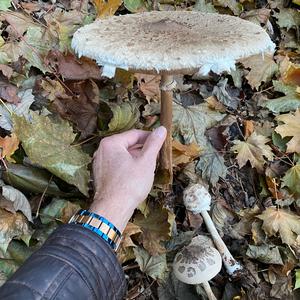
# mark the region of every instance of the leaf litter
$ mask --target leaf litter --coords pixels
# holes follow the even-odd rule
[[[95,20],[113,15],[139,12],[156,9],[165,10],[183,9],[234,15],[262,26],[278,46],[274,56],[253,56],[238,62],[236,70],[221,76],[211,73],[203,78],[195,76],[176,77],[177,87],[174,93],[173,132],[174,180],[172,192],[164,195],[155,184],[147,200],[138,208],[125,230],[118,257],[128,278],[128,299],[198,299],[206,296],[202,289],[179,282],[172,273],[171,263],[176,253],[198,233],[208,235],[202,220],[186,211],[182,202],[182,192],[189,183],[201,183],[208,187],[213,201],[211,214],[215,224],[231,252],[245,266],[245,273],[232,282],[223,270],[210,282],[218,299],[296,299],[300,297],[300,147],[300,92],[299,1],[250,1],[220,0],[172,1],[116,0],[34,1],[0,0],[0,137],[1,159],[0,232],[0,284],[4,283],[29,255],[39,247],[59,224],[67,222],[69,217],[79,208],[88,206],[93,190],[89,183],[91,158],[99,142],[104,136],[134,128],[151,130],[159,125],[160,77],[144,74],[135,74],[118,69],[115,78],[110,80],[101,76],[101,67],[88,58],[77,58],[70,47],[72,36],[76,29]]]

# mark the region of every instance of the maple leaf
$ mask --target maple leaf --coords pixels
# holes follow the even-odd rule
[[[281,79],[285,84],[296,85],[300,86],[300,64],[295,64],[291,62],[290,61],[287,55],[281,63],[280,66]]]
[[[157,207],[152,209],[150,214],[145,218],[143,214],[139,213],[136,216],[133,223],[141,228],[142,233],[140,237],[143,245],[146,250],[152,255],[156,255],[166,252],[165,248],[159,243],[170,239],[172,226],[175,219],[175,215],[165,208]]]
[[[157,75],[142,74],[138,73],[133,75],[138,81],[138,85],[139,89],[145,96],[148,101],[148,103],[151,99],[156,100],[160,100],[161,94],[160,86],[161,76]]]
[[[287,171],[285,175],[282,179],[283,184],[289,188],[293,193],[300,194],[300,164],[298,163]]]
[[[265,54],[263,57],[260,53],[259,55],[253,55],[247,58],[245,58],[239,61],[247,68],[251,69],[246,78],[248,82],[252,88],[258,89],[262,82],[266,83],[269,82],[276,73],[278,70],[278,66],[275,62],[272,55]]]
[[[27,220],[23,214],[18,212],[14,214],[6,211],[6,210],[0,208],[0,250],[5,253],[10,242],[14,238],[21,239],[28,243],[30,237],[32,232],[29,227]]]
[[[285,94],[286,95],[275,99],[271,99],[262,105],[267,108],[271,111],[275,113],[286,112],[300,108],[300,94],[297,93],[296,87],[291,85],[287,85],[280,81],[273,81],[274,90]]]
[[[106,18],[106,17],[114,15],[123,2],[123,0],[107,0],[109,1],[101,0],[93,0],[93,2],[96,8],[98,18]]]
[[[19,146],[19,141],[17,137],[13,132],[11,135],[12,136],[7,136],[4,138],[0,137],[0,148],[2,148],[2,152],[1,155],[2,157],[7,159],[10,162],[14,162],[16,161],[12,158],[11,157],[18,148]]]
[[[186,163],[190,162],[200,155],[200,149],[199,147],[196,143],[192,143],[188,145],[184,145],[179,142],[180,141],[174,140],[172,142],[172,147],[173,165],[187,164]]]
[[[287,144],[287,150],[285,150],[289,153],[295,152],[300,153],[300,124],[299,120],[300,116],[300,110],[297,110],[295,113],[285,114],[276,117],[276,120],[285,123],[276,127],[275,131],[281,135],[281,137],[292,137],[290,141]]]
[[[275,207],[269,207],[261,214],[256,217],[264,221],[262,227],[265,232],[268,236],[276,236],[277,232],[280,235],[282,242],[292,246],[296,242],[297,235],[300,235],[300,217],[294,213],[286,209],[278,209]]]
[[[49,117],[41,116],[35,113],[32,113],[32,123],[28,122],[24,117],[13,115],[14,131],[22,143],[22,145],[26,153],[32,162],[44,167],[54,174],[67,182],[76,186],[84,195],[88,195],[88,186],[89,174],[87,167],[91,160],[88,154],[84,153],[79,146],[75,146],[71,145],[76,137],[70,124],[64,120],[57,122],[52,121]]]
[[[206,129],[215,125],[224,118],[225,115],[211,109],[207,103],[200,104],[186,107],[173,103],[173,133],[174,137],[178,136],[183,138],[185,144],[197,143],[202,150],[197,169],[201,172],[203,177],[208,180],[213,184],[214,184],[218,181],[219,177],[225,178],[227,169],[224,163],[223,157],[213,148],[205,134]]]
[[[235,145],[231,147],[231,150],[237,153],[237,159],[240,169],[249,161],[250,161],[251,166],[261,172],[265,163],[265,157],[269,160],[273,160],[274,155],[271,150],[270,146],[266,145],[270,140],[264,136],[257,134],[254,132],[244,141],[235,141],[233,142]]]

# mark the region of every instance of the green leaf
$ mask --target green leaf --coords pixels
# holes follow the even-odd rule
[[[145,2],[142,0],[124,0],[124,6],[131,12],[139,12],[146,11]]]
[[[0,11],[4,11],[8,10],[11,6],[11,0],[1,0],[0,3]]]
[[[140,114],[137,102],[124,102],[119,105],[112,103],[107,103],[102,101],[100,104],[100,111],[98,115],[98,120],[99,128],[104,135],[108,133],[115,133],[131,129],[134,125],[139,120]]]
[[[286,28],[288,30],[292,28],[298,28],[299,25],[300,27],[300,16],[299,12],[295,9],[291,8],[281,8],[279,13],[274,11],[274,16],[279,20],[277,21],[278,25],[282,28]]]
[[[193,10],[198,11],[205,13],[217,13],[217,11],[214,7],[210,2],[206,2],[206,0],[196,0],[196,2]]]
[[[10,277],[15,273],[19,266],[14,260],[8,259],[0,259],[0,286],[2,286],[5,282]]]
[[[210,143],[205,134],[205,130],[215,125],[224,118],[225,115],[211,109],[210,109],[206,103],[186,107],[173,103],[173,135],[178,136],[183,138],[185,144],[190,144],[194,142],[198,144],[202,151],[197,168],[202,174],[202,176],[213,184],[214,184],[218,181],[219,177],[225,178],[227,170],[226,166],[224,164],[224,160],[222,156],[220,156]]]
[[[263,106],[267,108],[271,111],[275,113],[286,112],[288,112],[292,110],[295,110],[300,107],[300,95],[296,92],[296,88],[295,86],[287,85],[280,81],[273,81],[273,84],[275,91],[281,92],[285,94],[285,96],[270,100],[267,101]]]
[[[51,223],[54,219],[59,220],[64,223],[67,223],[72,216],[73,215],[81,208],[79,204],[73,203],[72,202],[61,199],[53,199],[50,204],[41,210],[41,221],[43,224],[47,224]]]
[[[295,272],[296,281],[295,279],[295,285],[294,289],[296,289],[300,288],[300,269],[296,269]]]
[[[166,254],[162,254],[157,256],[151,256],[147,251],[140,247],[138,247],[133,249],[136,259],[137,262],[142,272],[146,273],[148,275],[154,279],[161,279],[163,280],[166,276],[167,267]]]
[[[283,184],[289,188],[293,193],[300,194],[300,183],[299,185],[300,179],[300,164],[297,164],[291,168],[287,171],[285,175],[282,179]]]
[[[276,264],[283,265],[283,263],[279,250],[278,246],[266,245],[257,246],[253,245],[249,245],[246,254],[249,258],[255,259],[263,263],[268,264]]]
[[[67,121],[61,120],[55,122],[46,116],[40,116],[36,113],[32,113],[32,123],[28,122],[24,117],[13,115],[14,131],[20,140],[25,151],[31,161],[47,169],[53,174],[71,184],[75,185],[84,195],[88,196],[88,188],[89,174],[87,167],[91,160],[88,154],[84,153],[79,146],[71,145],[76,137],[71,126]]]
[[[6,211],[6,210],[0,208],[0,250],[5,253],[10,242],[14,238],[21,239],[28,243],[31,235],[31,231],[28,224],[27,220],[22,214],[18,212],[14,214]]]

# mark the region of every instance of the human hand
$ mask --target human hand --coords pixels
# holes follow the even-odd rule
[[[94,200],[91,206],[90,210],[105,217],[117,227],[121,231],[123,231],[135,208],[146,198],[150,191],[153,184],[157,156],[166,136],[166,129],[162,126],[151,132],[136,130],[132,130],[119,134],[104,138],[100,143],[98,150],[94,153],[93,171],[94,175],[95,195]]]

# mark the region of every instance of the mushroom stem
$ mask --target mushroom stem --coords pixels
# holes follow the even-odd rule
[[[213,293],[213,292],[208,281],[204,281],[202,284],[203,287],[206,293],[209,300],[217,300],[217,299]]]
[[[231,254],[226,245],[223,241],[218,232],[210,216],[207,211],[203,210],[205,211],[201,211],[201,214],[209,232],[210,232],[212,238],[216,247],[221,255],[224,264],[229,275],[234,275],[235,272],[242,270],[242,266],[237,262]]]
[[[173,181],[172,158],[172,107],[173,97],[174,79],[172,75],[161,74],[161,105],[160,122],[167,130],[167,136],[160,153],[160,170],[162,182],[165,186],[165,189],[168,190],[170,189],[170,185]]]

